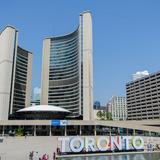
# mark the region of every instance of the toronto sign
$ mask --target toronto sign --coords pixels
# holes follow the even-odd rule
[[[103,136],[97,137],[82,137],[76,136],[78,137],[59,137],[58,139],[61,152],[74,152],[76,153],[84,151],[89,152],[89,151],[93,152],[102,151],[109,151],[120,150],[118,151],[127,150],[143,150],[144,148],[144,141],[142,137],[138,136],[113,136],[107,137]]]

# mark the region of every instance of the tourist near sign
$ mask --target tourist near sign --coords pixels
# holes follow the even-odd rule
[[[61,147],[61,152],[74,152],[76,153],[81,152],[85,150],[86,152],[91,151],[91,152],[104,151],[109,151],[120,150],[118,151],[125,150],[143,150],[144,148],[144,141],[142,137],[138,136],[112,136],[108,137],[103,136],[99,137],[59,137],[58,140],[61,144],[60,149]]]

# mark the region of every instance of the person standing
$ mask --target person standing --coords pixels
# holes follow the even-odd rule
[[[56,158],[56,153],[54,151],[53,156],[53,160],[57,159]]]
[[[32,152],[34,151],[30,152],[29,156],[29,160],[33,160],[34,152]]]

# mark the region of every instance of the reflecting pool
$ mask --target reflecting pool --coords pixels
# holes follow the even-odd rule
[[[142,154],[131,154],[121,155],[105,156],[96,156],[86,157],[82,157],[66,158],[61,158],[61,160],[160,160],[160,153],[146,153]]]

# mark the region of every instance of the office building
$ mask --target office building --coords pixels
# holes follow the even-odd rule
[[[31,104],[31,106],[40,105],[40,101],[41,89],[39,87],[35,87],[33,90]]]
[[[109,101],[106,106],[107,106],[107,111],[111,113],[111,102]]]
[[[68,110],[72,113],[73,118],[79,117],[83,117],[84,120],[88,120],[93,119],[93,94],[92,61],[92,21],[91,12],[87,11],[80,14],[79,25],[77,29],[73,32],[62,36],[45,38],[43,42],[42,79],[41,105],[52,105],[61,107]]]
[[[18,43],[18,32],[15,28],[11,26],[7,26],[0,34],[0,76],[1,74],[0,83],[0,120],[6,120],[18,110],[28,106],[30,106],[31,88],[32,66],[32,54],[19,46]]]
[[[101,107],[101,103],[99,101],[95,101],[93,107],[95,109],[100,109]]]
[[[135,81],[130,82],[126,84],[126,88],[127,104],[128,119],[130,120],[134,120],[153,119],[160,119],[160,72],[155,73],[151,74],[150,75],[143,78],[139,79]]]
[[[127,118],[127,113],[126,102],[126,98],[124,97],[117,96],[113,96],[109,102],[108,101],[107,107],[108,113],[109,111],[112,115],[112,119],[115,120],[126,120]]]
[[[40,100],[41,90],[39,87],[35,87],[33,90],[32,100]]]
[[[139,71],[132,75],[132,79],[133,81],[144,77],[149,75],[149,72],[146,70],[142,71]]]

